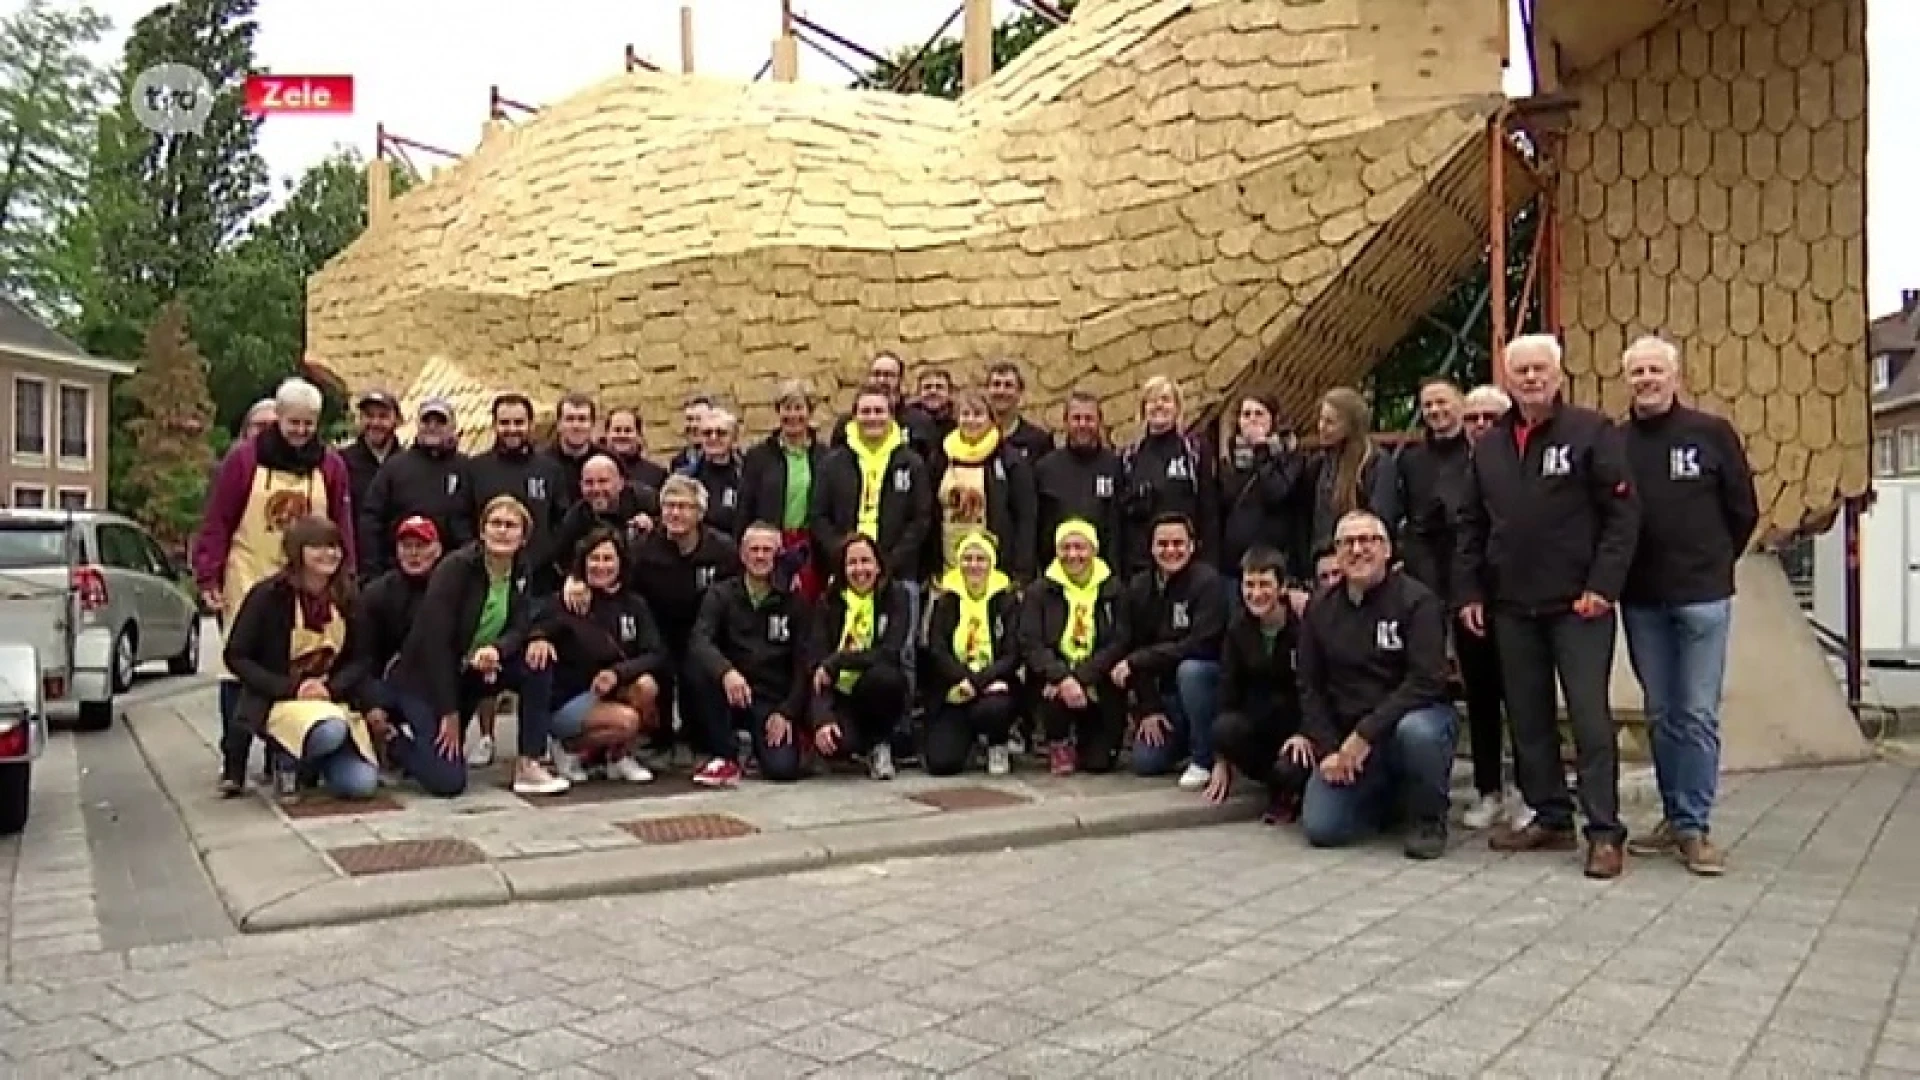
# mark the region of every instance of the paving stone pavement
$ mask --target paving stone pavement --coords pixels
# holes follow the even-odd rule
[[[44,956],[14,954],[0,992],[0,1073],[12,1077],[144,1076],[687,1077],[1702,1077],[1920,1076],[1920,971],[1913,938],[1920,919],[1920,772],[1897,764],[1749,776],[1728,794],[1716,825],[1734,860],[1729,877],[1704,882],[1663,861],[1641,860],[1617,883],[1585,882],[1573,856],[1497,856],[1472,842],[1434,863],[1409,863],[1388,843],[1339,852],[1309,851],[1293,833],[1248,824],[837,869],[678,892],[441,912],[382,923]],[[79,890],[81,869],[39,855],[55,834],[35,830],[18,849],[13,870],[55,890]]]

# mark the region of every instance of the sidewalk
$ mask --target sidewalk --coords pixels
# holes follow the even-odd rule
[[[1246,819],[1258,811],[1251,792],[1215,807],[1165,781],[1124,776],[1053,778],[1033,763],[1002,779],[978,773],[940,780],[912,773],[884,785],[856,775],[817,775],[791,787],[745,783],[733,792],[698,790],[677,772],[644,787],[597,781],[557,799],[524,799],[507,790],[504,766],[480,772],[460,799],[438,800],[402,788],[360,805],[310,800],[284,809],[259,796],[223,801],[214,792],[219,727],[214,692],[201,690],[127,712],[127,723],[160,784],[176,806],[228,914],[246,932],[343,923],[433,909],[680,888],[888,858],[982,851]],[[500,740],[511,747],[512,717],[501,717]]]

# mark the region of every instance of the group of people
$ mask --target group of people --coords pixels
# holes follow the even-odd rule
[[[508,690],[517,698],[514,791],[554,795],[595,776],[642,784],[676,743],[693,751],[700,785],[799,781],[816,761],[857,760],[878,780],[916,759],[929,774],[1006,773],[1029,747],[1058,775],[1126,767],[1220,800],[1243,778],[1267,789],[1269,821],[1297,821],[1312,844],[1336,845],[1397,822],[1412,858],[1446,850],[1458,699],[1465,702],[1478,798],[1462,818],[1502,851],[1572,851],[1579,841],[1561,753],[1558,684],[1573,733],[1588,877],[1618,876],[1628,836],[1618,814],[1616,733],[1608,695],[1617,609],[1644,689],[1664,815],[1634,850],[1672,854],[1702,875],[1725,867],[1709,836],[1733,569],[1759,517],[1743,447],[1727,422],[1678,403],[1679,352],[1657,337],[1635,341],[1623,358],[1634,409],[1618,422],[1562,399],[1559,343],[1537,334],[1512,341],[1501,358],[1504,390],[1431,380],[1420,389],[1422,437],[1391,453],[1374,443],[1366,399],[1344,387],[1324,395],[1311,439],[1287,431],[1271,398],[1240,399],[1215,433],[1190,430],[1181,387],[1159,376],[1143,385],[1140,436],[1116,448],[1094,397],[1070,394],[1059,438],[1023,414],[1021,369],[996,362],[977,392],[929,369],[908,400],[900,357],[876,355],[848,414],[821,433],[805,386],[781,386],[776,430],[743,451],[739,420],[705,396],[686,404],[682,447],[655,463],[637,413],[570,394],[557,404],[550,444],[536,447],[533,402],[515,393],[494,400],[490,448],[463,455],[447,401],[421,402],[411,445],[398,446],[399,403],[379,392],[358,400],[359,436],[337,452],[315,438],[320,391],[290,379],[219,468],[192,561],[203,593],[227,618],[223,790],[244,791],[253,740],[262,736],[283,792],[317,784],[347,797],[370,795],[386,765],[434,795],[453,796],[493,757],[491,699]],[[1503,784],[1504,731],[1511,730],[1517,802]]]

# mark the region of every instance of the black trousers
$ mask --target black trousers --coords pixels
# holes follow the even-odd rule
[[[923,767],[930,776],[952,776],[964,771],[976,741],[984,736],[989,745],[1005,745],[1014,720],[1019,711],[1020,687],[1015,683],[1010,692],[987,694],[959,704],[942,701],[927,715]]]
[[[848,693],[832,688],[815,698],[813,720],[814,725],[837,721],[841,726],[847,753],[863,753],[871,750],[876,744],[889,741],[906,707],[908,688],[905,676],[897,667],[884,664],[871,667],[861,673]]]
[[[1476,791],[1483,795],[1498,795],[1503,789],[1503,740],[1505,729],[1502,671],[1495,636],[1490,626],[1486,635],[1476,635],[1456,625],[1453,636],[1464,693]]]
[[[1281,716],[1277,709],[1222,712],[1214,721],[1213,736],[1215,756],[1228,762],[1240,773],[1267,787],[1272,796],[1299,799],[1314,770],[1280,758],[1280,747],[1297,732]]]
[[[1562,762],[1555,680],[1564,696],[1575,743],[1579,801],[1589,839],[1619,842],[1626,836],[1618,815],[1618,766],[1617,729],[1610,705],[1609,688],[1617,620],[1612,612],[1602,618],[1584,619],[1570,613],[1542,616],[1494,615],[1494,633],[1513,732],[1518,785],[1538,824],[1548,829],[1571,830],[1575,806],[1566,786]]]
[[[1071,740],[1075,746],[1078,770],[1091,773],[1104,773],[1113,769],[1125,731],[1127,719],[1125,695],[1110,686],[1084,709],[1071,710],[1058,700],[1042,701],[1039,712],[1043,732],[1048,742],[1055,743]]]

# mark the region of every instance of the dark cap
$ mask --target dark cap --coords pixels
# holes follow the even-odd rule
[[[396,412],[399,412],[399,404],[395,396],[385,390],[375,389],[366,392],[359,396],[356,403],[356,409],[363,410],[370,406],[384,406]]]

